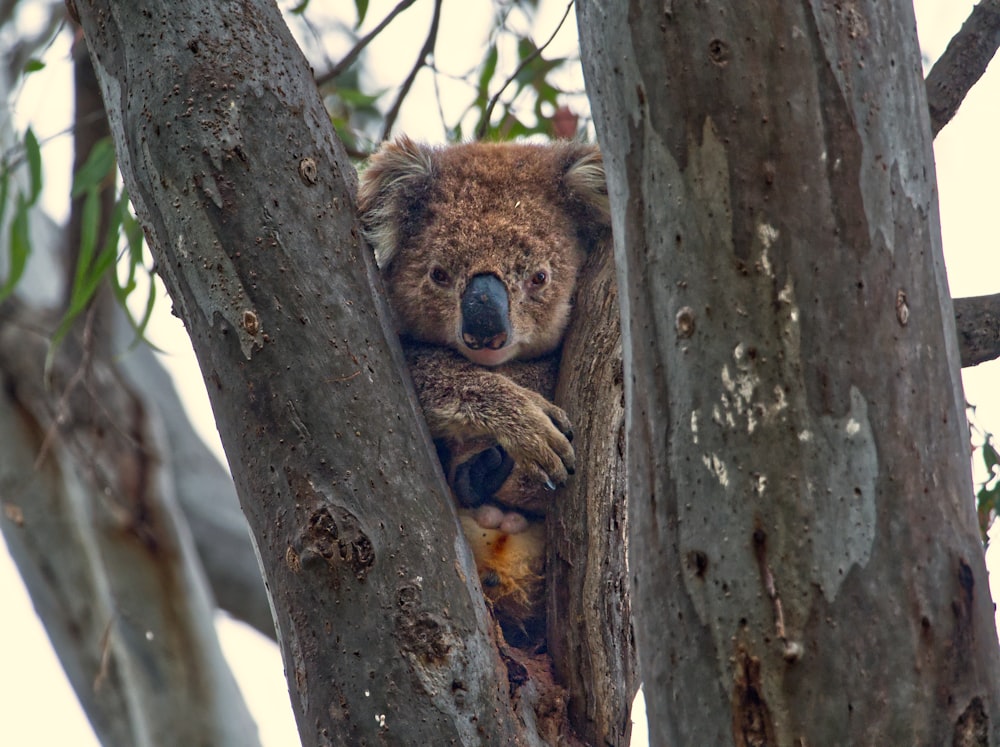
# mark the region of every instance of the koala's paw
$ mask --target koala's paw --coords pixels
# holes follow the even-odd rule
[[[529,527],[529,520],[526,515],[518,511],[511,511],[492,504],[484,504],[471,514],[480,528],[497,530],[505,534],[515,535],[526,531]]]
[[[474,508],[481,506],[496,493],[514,468],[514,459],[501,447],[496,445],[485,449],[458,466],[455,470],[452,488],[460,504],[465,507]]]
[[[530,392],[529,401],[520,412],[520,418],[508,433],[498,434],[498,440],[523,470],[551,490],[565,483],[569,475],[573,474],[575,465],[575,455],[571,442],[573,435],[569,419],[563,410],[539,395]]]

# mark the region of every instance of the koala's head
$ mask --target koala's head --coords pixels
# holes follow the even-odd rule
[[[529,359],[554,350],[560,343],[568,321],[577,274],[589,250],[609,236],[609,212],[602,158],[597,147],[569,141],[544,145],[473,143],[433,149],[404,138],[383,146],[362,174],[359,201],[362,219],[404,336],[454,348],[477,364],[492,366],[514,359]]]

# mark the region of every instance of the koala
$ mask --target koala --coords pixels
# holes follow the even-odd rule
[[[571,425],[565,412],[552,402],[560,347],[569,319],[578,271],[589,252],[608,238],[610,222],[602,159],[597,147],[571,141],[548,144],[474,143],[438,148],[422,145],[404,137],[382,146],[361,174],[359,209],[396,321],[416,391],[448,481],[459,505],[463,529],[473,550],[483,586],[497,616],[521,628],[540,617],[544,563],[544,515],[553,490],[564,483],[575,467]]]

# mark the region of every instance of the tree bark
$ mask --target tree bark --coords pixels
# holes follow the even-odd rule
[[[996,0],[980,0],[960,30],[951,40],[946,49],[927,76],[926,86],[932,133],[935,137],[954,116],[970,90],[985,72],[1000,45],[1000,2]]]
[[[610,245],[595,252],[584,267],[574,306],[573,321],[564,345],[556,400],[570,415],[578,458],[576,474],[561,492],[548,519],[548,645],[560,682],[569,690],[569,715],[572,726],[588,745],[628,745],[630,736],[630,707],[637,688],[635,654],[626,560],[627,518],[621,337],[613,251]]]
[[[599,3],[588,0],[578,5],[585,73],[609,177],[622,299],[630,508],[629,557],[638,652],[653,744],[986,744],[1000,740],[997,642],[982,549],[976,531],[958,353],[941,252],[930,132],[912,9],[908,2],[851,4]]]
[[[969,367],[1000,357],[1000,294],[960,298],[953,299],[962,367]]]
[[[360,240],[355,218],[353,170],[336,141],[308,70],[273,4],[106,2],[77,4],[102,89],[125,182],[176,308],[192,337],[245,514],[248,519],[270,592],[300,735],[306,745],[372,742],[495,744],[536,743],[532,725],[522,722],[508,700],[506,674],[491,642],[486,611],[414,398],[404,383],[401,355],[381,300],[370,291],[377,281],[372,259]]]

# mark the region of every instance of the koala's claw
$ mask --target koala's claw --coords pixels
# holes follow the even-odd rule
[[[562,409],[546,400],[542,399],[543,407],[544,412],[567,441],[572,441],[573,437],[572,426],[568,417]]]

